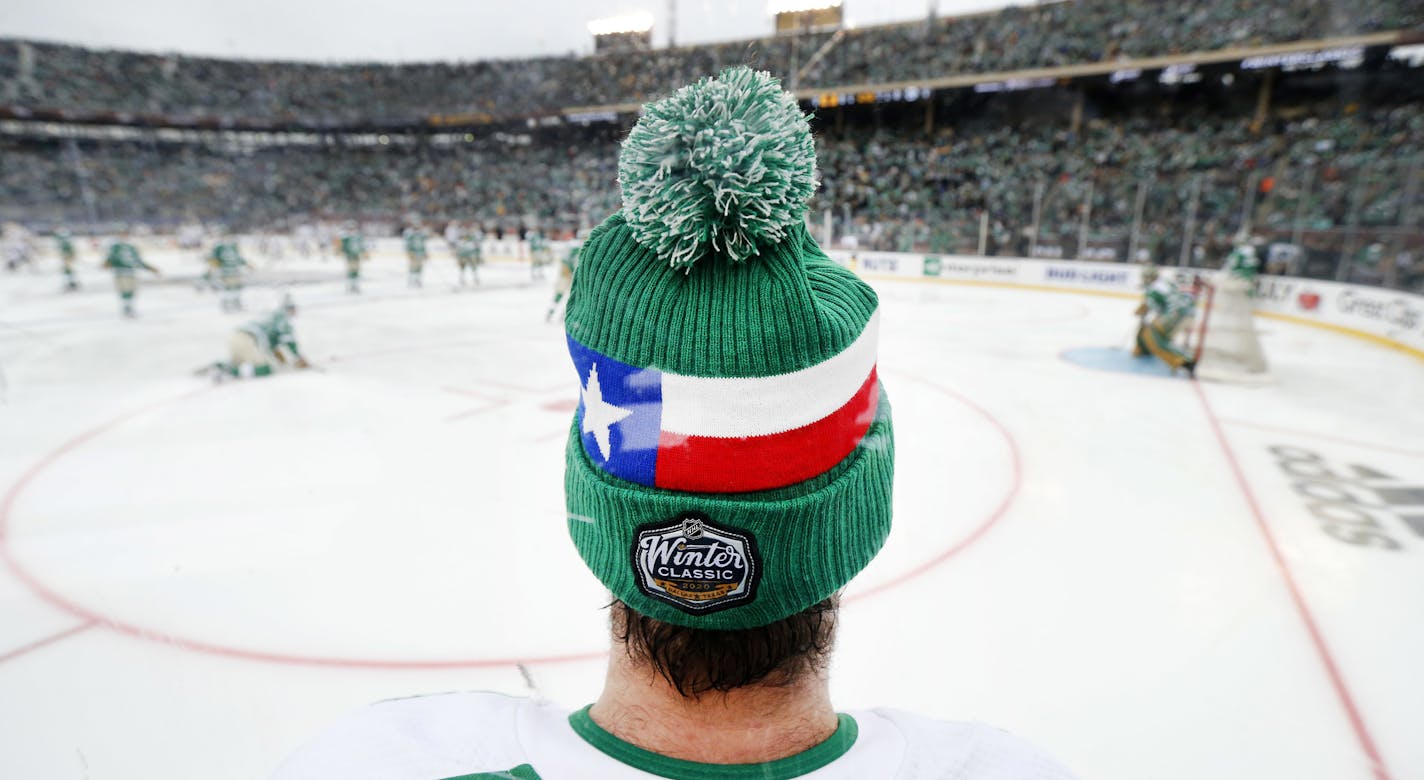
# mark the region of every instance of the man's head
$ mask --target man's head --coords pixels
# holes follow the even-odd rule
[[[569,299],[565,329],[582,396],[566,452],[566,497],[569,531],[584,560],[618,600],[613,614],[614,632],[632,658],[646,661],[684,694],[787,681],[823,663],[834,627],[834,595],[877,554],[890,529],[893,450],[890,410],[876,373],[878,301],[870,287],[826,257],[805,229],[805,206],[816,185],[814,148],[806,118],[770,75],[736,67],[649,106],[623,145],[618,168],[624,208],[587,236]]]
[[[297,313],[297,306],[293,297],[290,293],[284,293],[281,304],[281,310],[289,317],[294,317]]]

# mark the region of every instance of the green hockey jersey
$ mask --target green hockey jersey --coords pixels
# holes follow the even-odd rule
[[[1178,317],[1191,312],[1195,305],[1195,299],[1188,293],[1178,288],[1175,284],[1165,277],[1161,277],[1151,284],[1146,291],[1145,298],[1149,313],[1155,317],[1171,316]]]
[[[340,244],[343,255],[349,260],[359,260],[365,249],[363,238],[359,235],[355,234],[349,234],[341,238]]]
[[[113,270],[116,276],[134,276],[138,269],[157,270],[144,262],[136,249],[131,243],[120,241],[111,245],[103,265]]]
[[[483,236],[478,234],[466,234],[460,238],[456,245],[456,253],[458,258],[468,260],[479,260],[482,256],[482,252]]]
[[[427,237],[423,231],[417,230],[407,230],[405,236],[405,248],[407,253],[413,257],[424,258],[427,253],[426,245]]]
[[[1253,247],[1249,245],[1243,245],[1235,248],[1228,256],[1223,267],[1230,275],[1251,281],[1256,278],[1259,270],[1259,260]]]
[[[284,311],[279,310],[264,317],[249,322],[238,329],[252,335],[256,338],[259,345],[272,352],[282,349],[294,356],[300,355],[290,320]]]
[[[213,249],[210,256],[210,263],[223,273],[228,274],[237,273],[248,264],[241,256],[236,243],[229,242],[217,244]]]

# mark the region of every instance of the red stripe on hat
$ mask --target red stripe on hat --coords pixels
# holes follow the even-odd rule
[[[762,436],[732,438],[693,436],[662,431],[659,442],[655,476],[656,487],[691,492],[732,493],[771,489],[801,482],[826,472],[844,459],[858,446],[875,417],[879,395],[876,369],[872,367],[870,374],[857,392],[840,408],[820,420],[790,431]]]

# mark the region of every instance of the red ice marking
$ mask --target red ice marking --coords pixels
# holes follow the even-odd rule
[[[1336,661],[1298,585],[1240,464],[1226,438],[1219,419],[1215,414],[1200,383],[1192,382],[1193,386],[1216,438],[1254,517],[1279,572],[1284,580],[1294,606],[1324,667],[1333,689],[1347,716],[1359,744],[1370,763],[1370,767],[1376,780],[1390,780],[1391,776],[1386,767]]]
[[[1356,447],[1371,449],[1418,458],[1424,458],[1424,451],[1401,448],[1388,445],[1362,441],[1328,434],[1280,426],[1269,425],[1243,420],[1222,417],[1221,421],[1227,424],[1289,435],[1301,436],[1340,443]]]
[[[441,388],[444,392],[478,398],[485,400],[501,400],[494,396],[474,390],[452,386],[446,386]]]
[[[392,659],[302,655],[220,645],[134,624],[101,613],[57,593],[23,565],[10,548],[9,528],[15,504],[26,488],[45,470],[86,443],[151,410],[182,401],[213,388],[205,387],[134,410],[82,433],[40,459],[14,483],[0,501],[0,557],[22,583],[45,602],[84,621],[84,625],[42,641],[46,645],[92,627],[108,629],[130,637],[208,655],[268,663],[333,668],[353,668],[373,670],[487,668],[527,665],[549,665],[590,661],[606,658],[607,650],[553,655],[463,659]],[[968,406],[991,423],[1004,437],[1010,449],[1013,478],[1011,488],[988,518],[965,537],[923,563],[872,588],[846,599],[847,603],[880,594],[905,583],[944,563],[983,537],[990,527],[1002,518],[1018,494],[1021,484],[1020,454],[1016,443],[1006,428],[986,410],[955,391],[926,380],[906,375],[908,379],[939,391]]]
[[[540,388],[531,387],[524,385],[497,380],[482,378],[481,381],[489,385],[501,387],[528,395],[541,395],[565,389],[568,385],[562,382],[557,384]]]
[[[550,401],[540,405],[543,410],[558,413],[568,413],[577,409],[579,402],[574,399],[559,399],[561,400]]]
[[[253,661],[325,667],[380,669],[418,669],[483,668],[532,664],[555,664],[599,659],[606,655],[606,651],[555,655],[500,658],[420,660],[408,659],[376,659],[298,655],[224,646],[137,625],[105,615],[60,595],[24,566],[11,549],[9,528],[15,504],[29,484],[55,463],[81,446],[133,419],[152,410],[182,401],[212,388],[205,387],[165,400],[151,404],[113,419],[77,436],[42,458],[15,482],[0,501],[0,557],[22,583],[45,602],[84,621],[84,628],[101,627],[132,637],[201,653]],[[72,634],[50,637],[43,644],[48,644]],[[27,653],[36,647],[19,648]]]
[[[922,563],[886,581],[847,597],[845,603],[861,600],[899,586],[936,568],[982,539],[992,527],[1004,517],[1016,499],[1022,487],[1022,468],[1021,455],[1016,441],[1006,426],[990,412],[965,396],[940,384],[901,372],[895,372],[900,376],[945,394],[972,410],[989,423],[1000,434],[1008,448],[1010,456],[1011,480],[1010,487],[993,511],[968,535]]]
[[[509,405],[508,401],[502,400],[451,415],[445,418],[445,422],[449,423],[498,409]]]
[[[80,633],[96,626],[98,622],[87,620],[78,625],[57,633],[26,644],[0,655],[0,665],[26,654]]]

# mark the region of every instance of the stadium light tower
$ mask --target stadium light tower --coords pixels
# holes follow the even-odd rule
[[[839,29],[843,23],[843,13],[842,0],[770,0],[767,11],[775,18],[775,29],[778,34],[804,32],[816,30]]]
[[[652,29],[654,20],[651,13],[644,11],[638,11],[589,21],[587,25],[589,32],[594,36],[595,52],[623,50],[646,50],[651,48]]]

